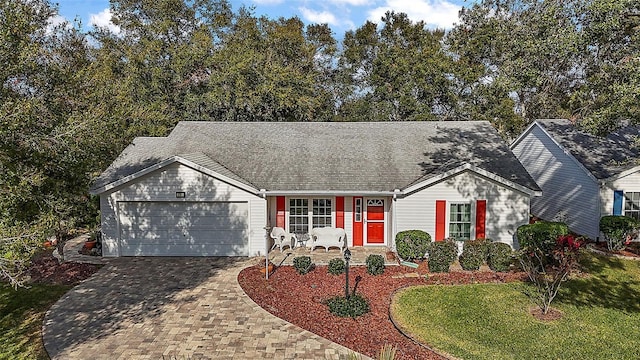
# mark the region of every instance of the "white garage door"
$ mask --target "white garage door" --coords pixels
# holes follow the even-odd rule
[[[120,202],[118,206],[120,226],[120,250],[122,256],[248,256],[248,204],[244,202]]]

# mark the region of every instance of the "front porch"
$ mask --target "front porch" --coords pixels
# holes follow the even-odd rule
[[[311,252],[308,247],[297,247],[293,249],[285,248],[282,252],[277,248],[269,252],[269,258],[271,262],[277,266],[284,265],[292,265],[294,257],[303,256],[310,256],[313,263],[317,265],[327,265],[331,259],[337,258],[344,259],[342,252],[337,248],[330,248],[328,252],[322,248],[318,248]],[[398,265],[397,260],[391,260],[387,259],[386,254],[389,249],[384,246],[358,246],[349,248],[351,255],[350,265],[364,265],[367,257],[372,254],[382,255],[385,260],[385,265]]]

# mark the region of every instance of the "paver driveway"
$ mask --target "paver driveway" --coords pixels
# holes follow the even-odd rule
[[[237,282],[237,275],[242,268],[252,263],[251,260],[235,258],[119,258],[113,260],[92,277],[65,294],[46,314],[43,329],[44,344],[52,359],[258,359],[337,359],[351,352],[345,348],[273,316],[258,306],[244,294]]]

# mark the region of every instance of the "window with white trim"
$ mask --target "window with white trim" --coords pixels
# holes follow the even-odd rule
[[[472,208],[470,203],[450,203],[449,222],[449,237],[456,240],[467,240],[471,239],[471,234],[472,218],[471,214]]]
[[[362,198],[356,198],[355,201],[355,207],[354,212],[355,222],[361,222],[362,220]]]
[[[294,233],[309,233],[308,199],[289,199],[289,232]]]
[[[302,234],[308,233],[311,228],[322,227],[329,227],[333,226],[333,222],[332,207],[333,203],[332,198],[291,198],[288,200],[289,208],[289,232],[293,233]]]
[[[312,219],[313,228],[320,227],[332,227],[332,199],[313,199],[313,208]]]
[[[640,221],[640,192],[625,192],[624,195],[625,200],[624,209],[624,215],[635,219]]]

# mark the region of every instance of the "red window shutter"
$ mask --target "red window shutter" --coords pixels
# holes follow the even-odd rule
[[[436,218],[435,241],[443,241],[445,237],[446,215],[446,201],[442,200],[436,200]]]
[[[336,223],[335,227],[340,228],[344,228],[344,197],[336,197],[336,202],[335,206],[336,212]]]
[[[285,197],[283,196],[278,196],[276,199],[276,227],[279,227],[284,228],[285,226]]]
[[[486,200],[477,200],[476,207],[476,222],[475,226],[476,234],[476,239],[485,238],[486,209]]]

